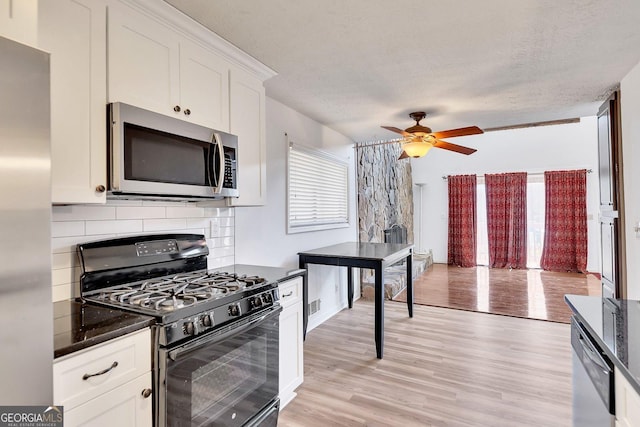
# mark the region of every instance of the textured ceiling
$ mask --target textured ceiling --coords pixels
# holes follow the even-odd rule
[[[396,135],[379,127],[383,124],[405,128],[413,124],[407,114],[412,111],[424,110],[429,114],[421,124],[430,126],[434,131],[472,125],[488,128],[593,115],[608,93],[640,59],[640,0],[634,0],[438,0],[165,0],[276,71],[278,75],[265,82],[267,95],[359,142],[392,138]]]

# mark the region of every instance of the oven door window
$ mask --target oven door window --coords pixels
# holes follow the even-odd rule
[[[128,180],[193,185],[210,187],[218,185],[215,170],[219,170],[219,160],[217,154],[218,146],[214,144],[143,127],[125,122],[124,127],[124,178]]]
[[[203,426],[241,426],[277,397],[278,391],[278,311],[257,322],[238,328],[239,332],[224,330],[204,337],[181,348],[169,351],[166,360],[166,387],[164,401],[166,409],[166,425]]]

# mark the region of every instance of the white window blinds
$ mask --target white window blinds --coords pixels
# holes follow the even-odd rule
[[[288,233],[292,233],[334,228],[345,227],[349,226],[348,203],[348,164],[335,157],[317,150],[290,143],[288,153]]]

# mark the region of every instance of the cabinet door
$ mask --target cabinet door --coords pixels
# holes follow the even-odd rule
[[[195,123],[208,127],[226,132],[229,130],[229,65],[223,60],[211,52],[187,40],[183,40],[180,44],[180,103],[183,114],[190,113],[184,117]]]
[[[60,1],[41,1],[39,9],[39,47],[51,53],[50,61],[51,77],[52,203],[106,203],[106,192],[97,190],[101,186],[106,186],[106,122],[105,118],[106,92],[106,6],[98,2],[87,0],[64,0]]]
[[[266,201],[266,157],[265,126],[265,91],[261,81],[239,69],[232,69],[230,76],[230,133],[238,135],[238,185],[240,198],[228,198],[230,206],[241,206],[264,205]]]
[[[622,192],[622,175],[619,153],[620,148],[619,139],[619,99],[618,92],[614,92],[608,100],[603,103],[598,112],[598,137],[600,200],[600,223],[602,234],[602,240],[601,255],[603,264],[602,269],[602,287],[604,297],[623,298],[626,293],[624,288],[626,272],[625,267],[625,243],[621,225],[624,221],[624,214]]]
[[[616,210],[616,182],[614,178],[615,172],[615,160],[612,145],[614,141],[613,127],[612,119],[614,100],[608,100],[602,105],[598,114],[598,136],[599,170],[600,198],[600,204],[602,208],[607,208],[611,210]]]
[[[137,11],[124,5],[120,4],[109,8],[108,65],[108,102],[123,102],[163,114],[183,118],[183,112],[174,112],[174,107],[179,105],[179,36],[168,28]]]
[[[37,36],[38,0],[0,0],[0,35],[23,44],[35,47],[37,46]]]
[[[151,388],[151,374],[150,372],[83,404],[64,413],[64,427],[85,426],[124,426],[151,427],[153,422],[152,405],[153,398],[149,396],[145,398],[143,391]]]
[[[635,390],[624,376],[617,369],[615,372],[615,394],[616,416],[616,427],[635,427],[640,426],[640,396]]]
[[[303,361],[303,318],[301,293],[302,289],[302,278],[297,278],[279,285],[279,290],[283,310],[280,315],[280,348],[279,371],[279,396],[281,400],[281,410],[296,396],[295,390],[303,381],[304,368]]]

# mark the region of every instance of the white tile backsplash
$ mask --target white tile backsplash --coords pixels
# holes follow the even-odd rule
[[[117,206],[116,209],[116,217],[118,220],[127,219],[141,219],[162,218],[166,218],[166,208],[162,206]]]
[[[116,208],[111,206],[96,206],[74,205],[70,205],[66,206],[55,206],[52,211],[52,222],[62,221],[87,220],[107,220],[116,218]]]
[[[52,237],[60,237],[81,236],[85,235],[85,221],[60,221],[58,222],[52,222],[51,227],[51,233]]]
[[[208,260],[209,269],[235,264],[234,219],[234,209],[223,207],[202,207],[185,202],[140,201],[130,200],[110,200],[106,205],[100,206],[74,205],[52,207],[52,300],[57,301],[79,296],[79,278],[81,270],[76,252],[76,244],[127,236],[161,233],[192,233],[206,235],[210,253]],[[219,226],[220,235],[211,238],[211,222],[215,218]]]
[[[187,228],[187,223],[186,218],[172,218],[170,219],[147,219],[143,220],[144,224],[144,231],[156,231],[161,232],[179,229],[183,229]]]
[[[108,233],[134,233],[143,231],[143,220],[138,219],[136,220],[116,220],[94,221],[86,221],[86,235],[96,235]]]
[[[200,207],[195,207],[187,206],[185,207],[181,206],[176,207],[166,207],[166,217],[169,218],[204,217],[204,208]]]

